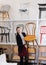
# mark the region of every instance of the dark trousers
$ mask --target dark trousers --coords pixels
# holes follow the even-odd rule
[[[28,57],[25,56],[25,62],[23,62],[23,56],[21,57],[20,55],[20,65],[28,65]]]

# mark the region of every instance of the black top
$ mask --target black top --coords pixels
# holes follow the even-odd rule
[[[16,40],[18,47],[18,51],[21,52],[23,47],[23,43],[21,38],[18,32],[16,36]],[[22,34],[25,38],[26,34],[23,32],[22,33]]]

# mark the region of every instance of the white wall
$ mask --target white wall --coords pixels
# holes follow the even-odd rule
[[[0,6],[4,4],[8,4],[11,5],[10,16],[11,20],[15,20],[28,19],[37,19],[39,15],[39,11],[38,7],[39,9],[38,3],[46,3],[46,0],[0,0]],[[23,14],[22,18],[21,15],[19,11],[19,10],[23,3],[24,4],[25,3],[30,5],[28,5],[29,11],[29,15],[25,16],[27,15],[23,13]],[[24,18],[23,19],[23,17],[24,17]]]
[[[17,25],[17,19],[19,23],[20,20],[23,24],[27,23],[25,21],[29,21],[29,20],[31,21],[32,20],[33,21],[34,19],[36,19],[36,24],[37,24],[37,31],[36,34],[38,39],[38,23],[37,23],[37,20],[39,16],[39,6],[38,6],[39,3],[46,3],[46,0],[0,0],[0,8],[2,5],[9,4],[11,7],[9,14],[10,14],[10,20],[15,21]],[[27,16],[26,13],[20,13],[19,10],[22,7],[23,8],[23,6],[22,6],[23,4],[28,4],[27,7],[29,9],[29,14]],[[43,16],[46,14],[42,13],[42,18],[43,18]],[[27,18],[28,20],[26,20]],[[16,31],[14,30],[14,31]],[[26,7],[26,6],[25,7]],[[25,20],[25,21],[24,21]],[[39,21],[38,21],[39,22]],[[10,23],[11,24],[11,23]],[[39,24],[40,24],[40,23]],[[7,26],[7,25],[6,25]],[[11,27],[12,28],[12,27]],[[15,28],[14,29],[15,29]]]

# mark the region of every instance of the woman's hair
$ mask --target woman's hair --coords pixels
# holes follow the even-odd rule
[[[19,28],[21,27],[16,27],[16,30]]]

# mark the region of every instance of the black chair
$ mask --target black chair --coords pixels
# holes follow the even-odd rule
[[[6,42],[10,42],[10,29],[6,27],[0,27],[1,31],[0,35],[1,37],[1,42],[3,42],[3,38],[5,35],[6,41]],[[5,31],[9,30],[8,31],[8,32]],[[8,38],[8,39],[7,40],[7,38]]]

